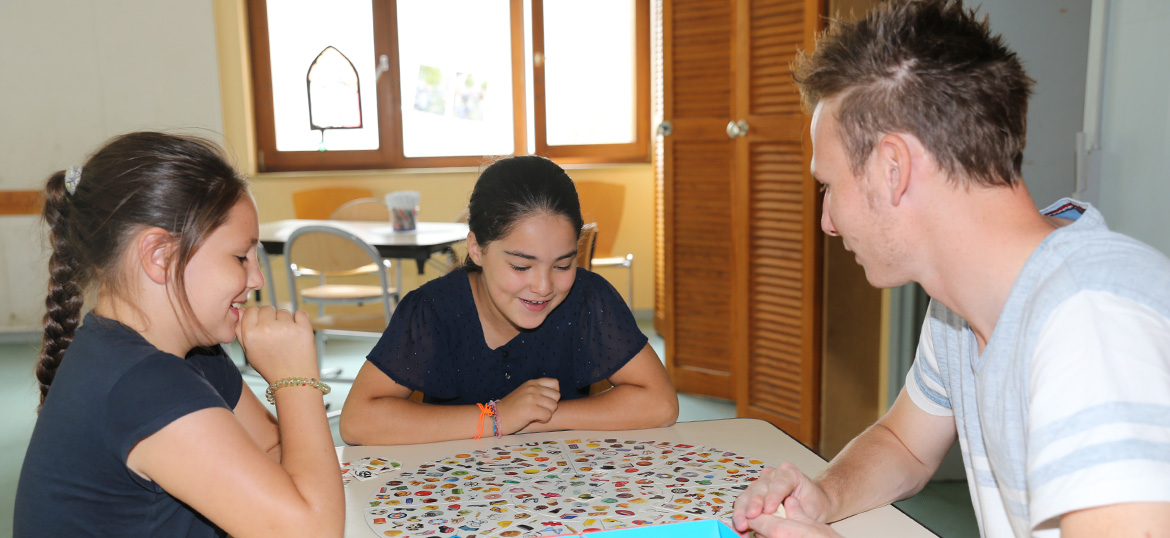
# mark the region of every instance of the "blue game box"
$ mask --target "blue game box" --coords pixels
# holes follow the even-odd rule
[[[700,520],[686,522],[636,527],[604,531],[589,531],[581,533],[560,535],[566,537],[603,538],[739,538],[738,534],[720,521],[714,520]]]

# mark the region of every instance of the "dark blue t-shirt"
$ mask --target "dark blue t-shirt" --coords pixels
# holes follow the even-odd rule
[[[53,536],[198,537],[222,535],[216,527],[156,485],[126,467],[126,458],[133,447],[171,422],[194,411],[214,407],[235,408],[244,384],[237,368],[220,347],[196,350],[185,359],[158,350],[140,335],[120,323],[88,313],[65,354],[36,423],[20,475],[15,503],[14,538]]]
[[[572,288],[566,297],[536,329],[523,331],[506,344],[494,350],[487,346],[473,297],[468,273],[461,268],[427,283],[406,295],[398,305],[386,330],[367,358],[399,385],[422,392],[426,403],[449,404],[474,404],[502,398],[528,380],[545,377],[558,378],[562,400],[586,397],[591,383],[610,377],[646,346],[647,338],[639,329],[628,307],[616,290],[599,275],[579,268]]]

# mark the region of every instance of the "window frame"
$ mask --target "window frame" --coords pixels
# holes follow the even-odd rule
[[[493,156],[406,157],[403,153],[401,110],[396,0],[371,0],[375,57],[387,55],[390,69],[378,78],[372,90],[376,92],[379,148],[374,150],[277,151],[276,144],[270,52],[266,0],[247,0],[248,28],[251,55],[252,94],[255,129],[255,149],[257,168],[260,172],[352,170],[454,167],[477,167]],[[631,143],[549,146],[545,140],[544,63],[533,65],[532,107],[535,153],[565,164],[650,162],[650,39],[649,0],[635,0],[635,138]],[[543,57],[543,0],[531,0],[532,51],[525,51],[525,25],[524,0],[510,0],[513,122],[513,155],[528,154],[528,109],[525,71],[528,58]]]

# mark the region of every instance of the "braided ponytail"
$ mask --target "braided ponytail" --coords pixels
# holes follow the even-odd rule
[[[95,152],[80,169],[54,173],[45,184],[43,217],[47,226],[52,253],[49,260],[49,277],[42,346],[35,372],[40,385],[42,406],[67,350],[81,322],[85,295],[91,289],[118,296],[126,291],[123,272],[118,266],[136,231],[155,226],[164,230],[177,240],[178,250],[172,261],[177,308],[197,324],[188,301],[184,277],[186,266],[205,238],[226,220],[229,211],[247,192],[247,181],[230,166],[217,145],[202,138],[156,132],[135,132],[113,138]]]
[[[43,319],[43,335],[42,346],[35,372],[40,385],[40,403],[43,404],[65,351],[71,343],[80,319],[83,297],[84,283],[79,282],[74,254],[71,250],[68,225],[69,213],[69,201],[64,182],[65,172],[61,171],[51,176],[46,186],[43,216],[49,228],[49,239],[52,249],[49,264],[49,276],[48,293],[45,300],[46,313]]]

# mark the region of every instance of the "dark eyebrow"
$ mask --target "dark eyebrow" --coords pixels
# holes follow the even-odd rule
[[[513,251],[504,251],[505,254],[518,257],[524,259],[534,261],[538,261],[537,257],[524,253]],[[556,258],[554,261],[559,261],[576,257],[578,252],[576,249],[573,252],[567,253]]]

